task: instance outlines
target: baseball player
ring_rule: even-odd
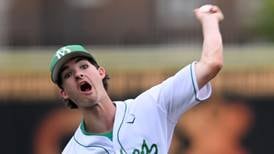
[[[201,56],[199,61],[195,61],[179,70],[176,74],[170,77],[161,83],[145,91],[134,99],[130,99],[123,101],[112,101],[107,93],[107,82],[109,78],[104,67],[100,66],[92,55],[81,45],[68,45],[63,47],[56,51],[51,60],[50,67],[52,81],[60,88],[60,94],[70,108],[76,108],[80,110],[83,117],[78,128],[64,149],[63,154],[108,154],[118,153],[123,154],[127,153],[134,154],[164,154],[168,153],[174,130],[176,124],[183,113],[201,101],[207,99],[211,94],[211,86],[209,81],[216,76],[222,67],[223,63],[223,51],[222,40],[219,28],[219,22],[223,19],[223,15],[220,9],[216,6],[212,5],[206,7],[195,9],[195,15],[200,22],[203,30],[204,42]]]

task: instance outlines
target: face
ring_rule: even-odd
[[[106,94],[102,81],[106,74],[104,68],[100,67],[98,69],[87,60],[82,58],[76,58],[67,62],[62,68],[61,72],[62,88],[60,91],[61,96],[65,99],[69,99],[73,101],[79,108],[84,107],[91,107],[97,104],[103,100]]]

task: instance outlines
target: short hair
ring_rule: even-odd
[[[70,108],[73,109],[74,109],[78,108],[77,104],[72,101],[73,100],[67,99],[65,100],[63,101],[65,101],[65,105]],[[106,74],[102,81],[103,85],[105,90],[108,91],[108,81],[110,78],[108,74]],[[58,76],[58,83],[57,81],[59,88],[63,89],[62,84],[61,73],[59,73]],[[83,57],[83,59],[87,59],[90,63],[96,67],[97,70],[100,66],[95,62],[94,61],[87,58]]]

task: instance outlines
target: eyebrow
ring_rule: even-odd
[[[67,65],[65,65],[60,69],[60,74],[59,72],[60,76],[65,70],[69,68]],[[77,63],[82,60],[86,60],[84,59],[86,58],[81,57],[75,58],[73,58],[75,59],[74,62],[75,63]],[[73,60],[73,59],[72,59],[72,60]]]
[[[60,76],[65,70],[69,68],[68,66],[63,66],[65,67],[62,67],[59,73]]]
[[[75,63],[76,63],[82,60],[86,60],[88,59],[81,57],[77,57],[79,58],[75,58]]]

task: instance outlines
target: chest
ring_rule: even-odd
[[[147,114],[145,110],[139,111],[135,111],[126,113],[123,118],[120,122],[116,124],[113,132],[113,143],[116,148],[120,148],[123,152],[132,153],[158,153],[158,151],[165,151],[166,149],[164,145],[167,145],[168,140],[167,133],[167,129],[168,131],[166,120],[156,111],[150,110]]]

